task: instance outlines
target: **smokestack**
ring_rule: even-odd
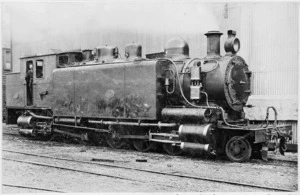
[[[205,34],[207,37],[207,54],[206,58],[217,58],[221,57],[220,54],[220,36],[224,33],[222,33],[218,31],[209,31]]]

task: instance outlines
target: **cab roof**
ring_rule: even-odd
[[[74,54],[78,53],[82,53],[82,50],[80,49],[65,51],[58,50],[56,49],[52,49],[54,50],[50,49],[54,52],[53,53],[43,54],[38,54],[26,56],[19,58],[22,59],[31,58],[35,58],[49,56],[56,55],[67,54],[74,53]]]

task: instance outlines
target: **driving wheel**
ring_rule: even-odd
[[[228,141],[225,147],[226,154],[228,158],[232,161],[237,162],[241,162],[249,160],[250,157],[252,152],[252,148],[248,140],[247,140],[241,136],[234,136]]]
[[[133,145],[136,150],[142,152],[146,152],[150,151],[151,147],[152,149],[153,143],[147,140],[137,139],[135,140],[133,140]]]
[[[105,138],[107,143],[111,148],[118,149],[124,146],[125,144],[126,146],[126,142],[121,138],[120,137],[120,136],[122,132],[122,131],[121,127],[115,126],[109,126],[110,131],[111,132],[107,134]]]
[[[173,146],[172,144],[164,143],[163,146],[164,152],[165,150],[168,154],[173,155],[180,155],[182,152],[181,148],[179,147],[181,146],[175,146],[177,145]]]

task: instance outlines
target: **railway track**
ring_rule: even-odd
[[[68,192],[54,190],[50,189],[41,188],[26,186],[16,185],[6,184],[2,184],[2,186],[16,188],[31,189],[39,191],[52,192],[62,193],[66,193]]]
[[[147,169],[136,168],[132,167],[119,165],[115,165],[104,163],[86,161],[70,159],[66,158],[61,158],[50,156],[23,152],[8,150],[2,150],[5,152],[13,153],[44,158],[59,160],[65,161],[74,162],[85,164],[90,164],[99,166],[103,166],[113,168],[124,169],[133,171],[144,172],[154,174],[162,175],[166,176],[175,177],[205,181],[220,183],[233,185],[253,188],[269,190],[277,191],[290,192],[296,191],[296,189],[290,189],[279,187],[262,186],[262,185],[253,184],[242,182],[229,181],[227,180],[213,178],[202,176],[193,176],[184,174],[180,174],[167,172],[156,171]],[[51,165],[47,164],[28,161],[24,161],[12,159],[10,159],[2,158],[5,160],[10,160],[25,163],[37,165],[42,166],[46,166],[50,167],[63,169],[67,170],[71,170],[70,168],[66,168],[64,167]],[[86,173],[91,174],[95,174],[97,175],[98,173],[84,171]],[[117,177],[120,179],[129,179],[127,178]],[[75,171],[83,172],[83,171],[77,170],[72,170]],[[111,175],[110,175],[107,177],[115,177]],[[108,176],[103,174],[102,174],[102,176]],[[134,181],[136,180],[131,180]]]
[[[267,162],[260,159],[253,159],[247,162],[244,162],[245,165],[245,163],[254,164],[270,165],[275,166],[282,166],[281,162],[282,163],[284,163],[284,166],[297,166],[298,162],[299,161],[289,160],[271,159],[270,158]],[[23,137],[18,132],[14,133],[11,133],[3,132],[3,135],[7,135],[14,136]],[[175,157],[176,158],[181,158],[185,159],[187,158],[183,156],[175,156]],[[190,157],[186,157],[189,159],[191,159]],[[169,157],[174,157],[173,155]],[[43,140],[38,140],[41,141],[45,141]]]
[[[133,181],[137,181],[139,180],[135,180],[128,178],[115,176],[106,174],[102,174],[94,172],[85,171],[76,169],[68,168],[66,167],[53,165],[49,164],[41,163],[30,161],[19,160],[6,158],[1,158],[4,160],[19,162],[24,163],[36,165],[41,166],[56,168],[64,170],[67,170],[77,172],[89,174],[94,175],[108,177],[116,179],[119,179]]]
[[[16,133],[10,133],[2,132],[2,135],[9,135],[18,136],[20,134]]]

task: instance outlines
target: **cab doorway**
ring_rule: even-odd
[[[26,89],[27,99],[26,97],[27,103],[26,101],[27,106],[32,106],[33,104],[33,61],[27,61],[26,64],[26,78],[25,76],[26,84]]]

